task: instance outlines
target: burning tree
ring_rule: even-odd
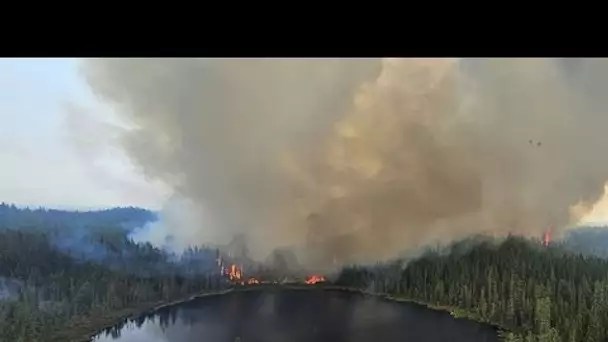
[[[550,231],[551,230],[547,229],[544,234],[543,240],[543,244],[544,246],[548,246],[549,245],[551,241]]]
[[[307,277],[305,283],[311,285],[319,283],[324,282],[325,282],[325,278],[321,275],[312,275]]]

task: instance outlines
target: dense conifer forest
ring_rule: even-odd
[[[58,211],[20,209],[3,204],[0,208],[0,341],[20,342],[41,341],[70,341],[72,337],[96,329],[98,324],[106,324],[126,313],[205,291],[222,289],[228,285],[215,273],[210,272],[215,256],[215,250],[202,248],[190,249],[178,260],[173,260],[165,253],[147,244],[135,244],[127,238],[129,225],[140,224],[153,218],[150,213],[139,209],[129,208],[87,213],[74,213]],[[79,255],[57,241],[63,239],[76,239]],[[101,258],[89,258],[90,254],[101,254]]]
[[[567,239],[559,244],[565,248],[574,252],[586,255],[592,255],[604,258],[608,258],[608,229],[605,227],[582,227],[567,234]]]
[[[20,209],[10,205],[0,204],[0,341],[67,341],[114,322],[126,314],[202,292],[220,290],[229,286],[226,280],[217,274],[215,259],[217,250],[205,247],[189,249],[178,258],[147,243],[134,243],[128,236],[134,229],[156,219],[155,213],[135,208],[122,208],[93,212],[73,212],[39,209]],[[545,247],[538,242],[511,236],[501,241],[478,237],[461,241],[444,248],[429,251],[415,259],[401,260],[369,266],[351,266],[342,269],[335,284],[403,298],[450,310],[455,315],[496,324],[502,327],[506,341],[586,341],[608,341],[608,259],[608,230],[587,229],[575,232],[564,241]]]
[[[428,252],[422,257],[408,262],[402,261],[366,267],[351,266],[343,269],[336,282],[340,285],[404,298],[419,302],[450,309],[455,316],[463,316],[498,325],[505,329],[504,336],[506,341],[561,341],[565,342],[584,341],[608,341],[608,260],[593,256],[586,256],[570,251],[562,245],[545,247],[536,242],[517,237],[510,237],[501,242],[479,239],[464,241],[454,244],[447,250]]]

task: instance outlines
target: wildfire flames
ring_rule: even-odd
[[[260,282],[257,278],[253,277],[245,278],[243,270],[243,266],[238,266],[235,264],[231,264],[227,267],[223,265],[223,260],[218,256],[217,260],[217,264],[220,270],[220,274],[226,276],[229,280],[235,284],[247,285],[251,285],[260,284]]]
[[[551,231],[547,230],[544,235],[543,241],[543,245],[546,246],[548,246],[551,240],[550,232]]]
[[[238,267],[237,265],[233,264],[227,267],[224,266],[223,261],[218,255],[217,262],[217,263],[220,269],[220,273],[225,276],[226,276],[232,281],[236,283],[244,283],[244,279],[243,270],[242,266]]]
[[[241,281],[243,277],[242,269],[238,267],[234,264],[232,264],[227,270],[226,274],[232,282],[233,281]]]
[[[310,285],[322,282],[326,281],[325,280],[325,278],[321,275],[311,275],[313,276],[308,276],[305,283]]]
[[[218,255],[217,259],[216,259],[220,274],[228,278],[233,284],[250,285],[257,285],[262,283],[258,278],[251,276],[245,276],[242,264],[240,267],[235,264],[225,263],[225,261]],[[306,277],[305,283],[309,285],[320,283],[326,281],[325,277],[321,275],[311,275]],[[276,279],[273,283],[277,283]]]

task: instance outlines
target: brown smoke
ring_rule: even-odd
[[[124,132],[124,147],[147,174],[172,186],[176,192],[194,202],[211,217],[212,226],[192,221],[191,231],[217,231],[227,237],[239,232],[248,232],[254,254],[265,257],[274,247],[310,243],[309,255],[323,256],[321,261],[372,260],[391,256],[401,250],[439,239],[445,241],[472,233],[513,233],[539,235],[549,226],[560,228],[570,223],[569,208],[578,201],[597,201],[608,176],[608,160],[600,157],[608,141],[603,131],[608,118],[601,110],[605,104],[606,62],[596,60],[575,62],[542,59],[482,60],[430,59],[224,59],[125,59],[117,60],[86,60],[84,69],[90,85],[104,99],[111,102],[137,128]]]

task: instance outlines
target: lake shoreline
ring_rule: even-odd
[[[494,322],[485,321],[473,313],[456,307],[433,304],[405,297],[401,297],[385,293],[376,293],[362,290],[355,288],[343,287],[330,285],[322,288],[329,290],[349,292],[361,294],[365,296],[373,297],[395,302],[410,304],[423,307],[430,310],[450,313],[450,315],[456,319],[464,319],[478,323],[492,326],[498,329],[506,329]],[[295,289],[305,289],[304,285],[299,287],[292,287]],[[455,311],[459,311],[461,314],[455,314]]]
[[[107,329],[127,320],[134,319],[141,316],[155,312],[163,308],[188,302],[200,298],[223,295],[233,292],[235,288],[231,288],[226,290],[195,294],[171,301],[159,301],[144,303],[136,307],[126,308],[109,313],[100,317],[90,318],[92,317],[83,317],[82,319],[74,321],[64,328],[56,332],[46,341],[51,342],[64,342],[68,341],[75,342],[91,342],[94,337]]]
[[[438,305],[404,297],[400,297],[386,293],[376,293],[354,288],[331,285],[309,286],[311,285],[289,285],[283,287],[295,290],[310,290],[315,288],[319,288],[324,290],[350,292],[362,295],[367,297],[371,297],[399,303],[418,306],[429,310],[448,313],[455,319],[469,321],[489,326],[496,330],[497,334],[501,335],[501,332],[508,332],[508,329],[495,322],[490,322],[483,320],[476,314],[456,307]]]
[[[470,313],[466,313],[463,315],[455,315],[453,311],[459,309],[446,306],[441,306],[401,297],[397,297],[387,294],[375,293],[353,288],[330,285],[300,285],[296,284],[280,285],[271,284],[269,285],[260,285],[228,288],[226,290],[192,295],[176,300],[165,302],[157,302],[153,304],[143,304],[137,308],[123,309],[95,320],[98,322],[92,322],[86,326],[77,327],[77,331],[73,332],[65,331],[63,334],[59,333],[49,342],[64,342],[69,334],[68,341],[79,342],[91,342],[94,336],[98,335],[106,329],[110,328],[122,322],[155,312],[163,308],[177,305],[195,300],[201,298],[223,295],[238,292],[253,291],[276,290],[304,290],[308,291],[312,290],[335,291],[354,293],[368,297],[372,297],[399,303],[419,306],[429,310],[446,312],[456,319],[468,320],[473,322],[490,326],[496,330],[497,334],[504,329],[497,324],[480,320]]]

